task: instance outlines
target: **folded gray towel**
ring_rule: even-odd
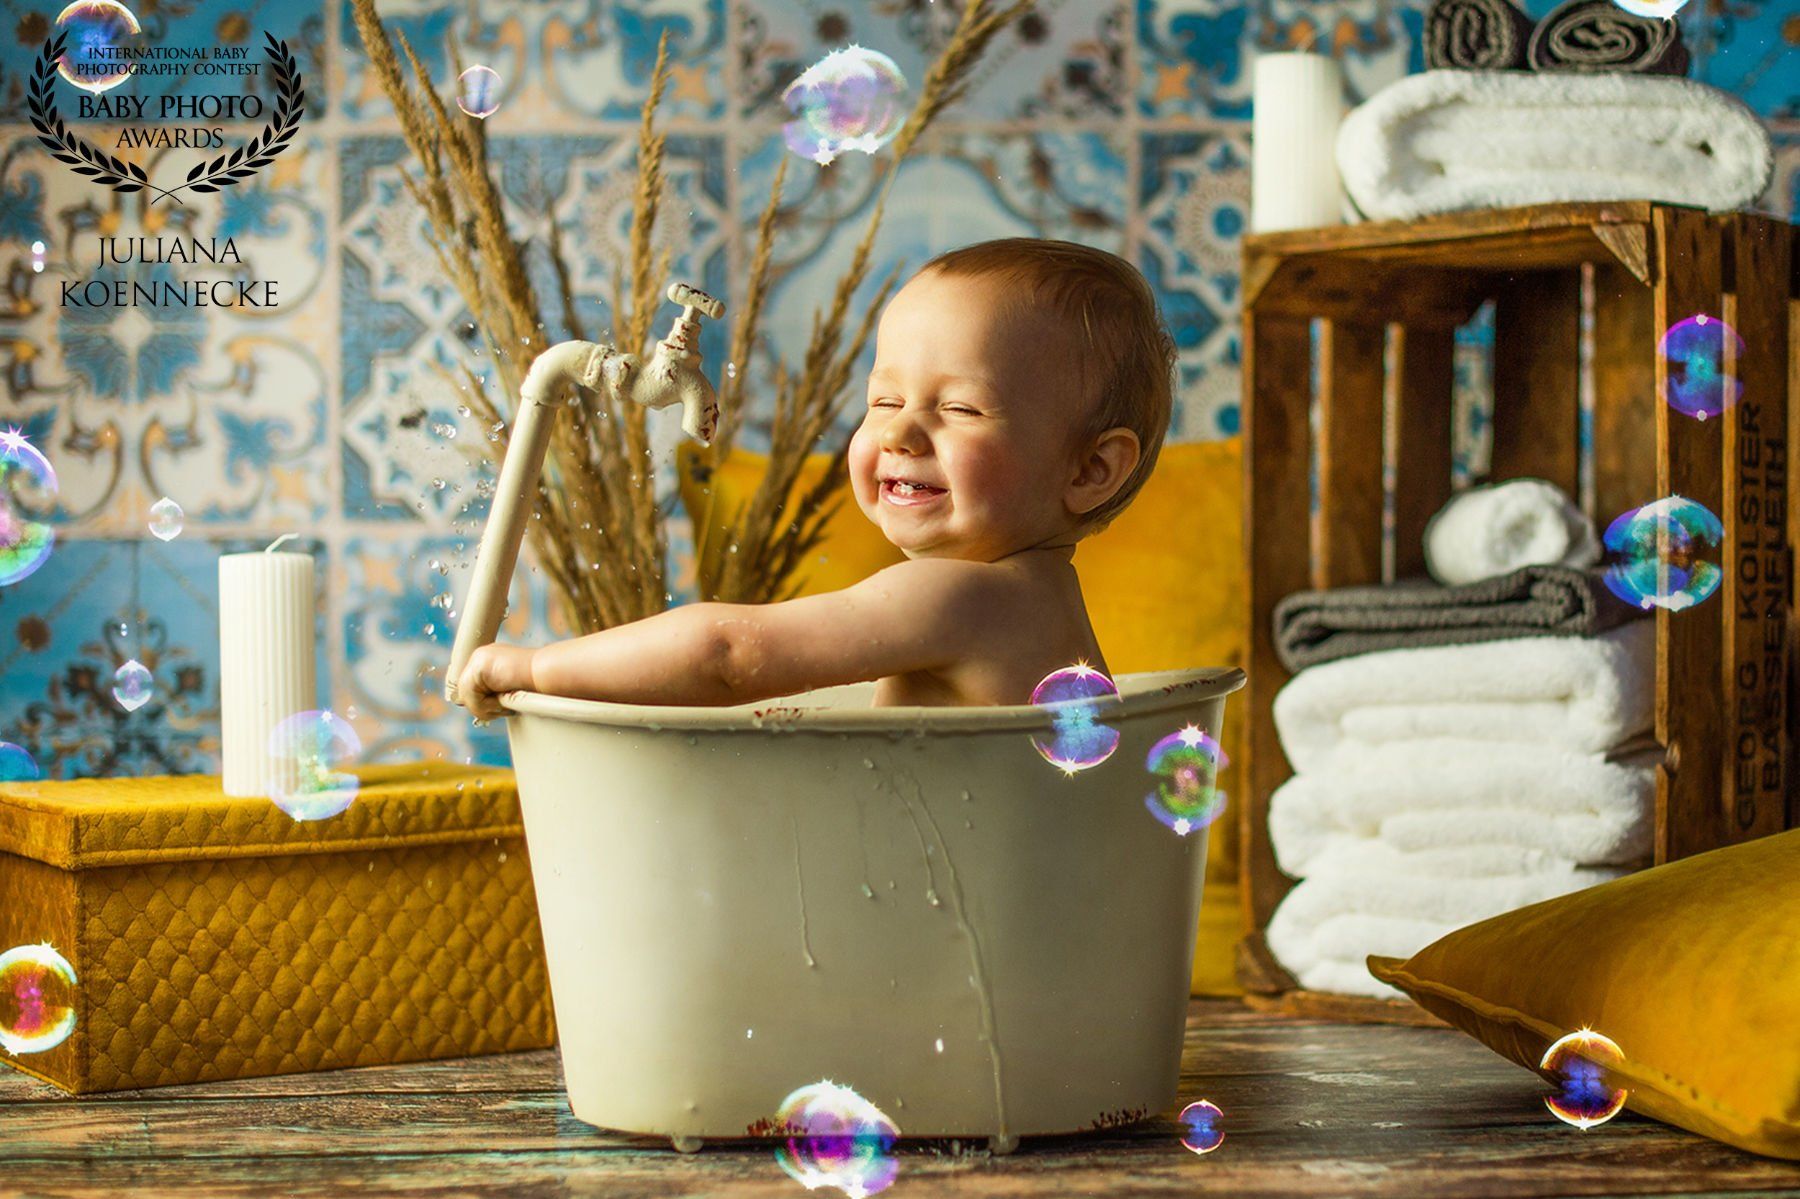
[[[1510,573],[1449,588],[1421,578],[1393,583],[1292,593],[1277,604],[1273,617],[1276,654],[1290,671],[1353,655],[1394,649],[1482,642],[1539,636],[1594,636],[1645,613],[1612,595],[1599,572],[1557,566],[1527,566]]]

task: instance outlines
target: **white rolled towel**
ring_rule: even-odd
[[[1757,116],[1736,96],[1693,80],[1607,72],[1596,74],[1436,70],[1401,78],[1349,113],[1340,128],[1335,152],[1346,192],[1370,220],[1409,220],[1434,213],[1558,202],[1652,200],[1727,212],[1753,203],[1764,193],[1774,173],[1772,138]]]
[[[1594,637],[1545,637],[1385,651],[1348,657],[1306,668],[1284,685],[1273,700],[1273,714],[1282,748],[1297,772],[1327,768],[1334,750],[1347,741],[1374,745],[1425,738],[1451,738],[1512,743],[1519,754],[1557,747],[1584,753],[1604,753],[1653,728],[1656,660],[1655,621],[1636,620]]]
[[[1294,775],[1271,794],[1268,817],[1271,846],[1282,872],[1297,878],[1325,871],[1341,851],[1373,838],[1404,853],[1447,853],[1508,848],[1515,854],[1487,873],[1519,873],[1568,865],[1625,864],[1641,861],[1652,853],[1656,749],[1633,752],[1615,760],[1547,745],[1481,741],[1464,738],[1432,738],[1372,744],[1344,741],[1320,767]],[[1422,859],[1412,859],[1407,872],[1428,873]]]
[[[1623,866],[1561,869],[1506,876],[1446,876],[1400,872],[1421,860],[1372,842],[1356,855],[1343,855],[1339,870],[1304,878],[1289,892],[1273,914],[1265,933],[1271,955],[1307,989],[1384,998],[1405,997],[1369,975],[1364,960],[1370,953],[1405,958],[1460,927],[1617,878],[1632,872]]]
[[[1527,478],[1473,487],[1454,496],[1428,521],[1423,538],[1427,570],[1438,583],[1457,586],[1505,574],[1529,565],[1560,565],[1583,569],[1599,562],[1602,548],[1593,524],[1560,488],[1544,480]]]

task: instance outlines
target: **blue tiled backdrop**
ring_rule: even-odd
[[[0,425],[19,424],[55,463],[61,483],[57,549],[42,571],[0,592],[0,738],[24,745],[49,775],[213,771],[218,755],[217,557],[296,531],[320,562],[319,702],[351,720],[372,759],[506,760],[499,729],[478,729],[437,697],[451,629],[434,597],[461,589],[482,509],[471,451],[485,444],[443,368],[485,369],[459,296],[442,278],[399,172],[411,160],[355,35],[348,4],[322,0],[140,7],[154,45],[241,44],[259,58],[265,30],[287,41],[307,82],[308,115],[291,148],[249,183],[179,206],[104,192],[48,158],[27,122],[26,79],[58,7],[0,0],[0,254],[7,292],[0,306]],[[943,118],[892,193],[872,277],[965,241],[1020,233],[1083,240],[1129,256],[1156,287],[1182,353],[1174,440],[1225,438],[1238,432],[1238,254],[1249,202],[1250,56],[1258,49],[1329,43],[1359,97],[1421,67],[1422,0],[1040,0],[1037,13],[998,41],[963,103]],[[504,96],[488,130],[502,191],[542,292],[552,287],[541,238],[553,214],[569,248],[578,312],[592,330],[606,328],[614,267],[626,256],[638,115],[659,35],[669,32],[675,63],[662,121],[669,136],[664,238],[680,274],[730,298],[741,290],[754,223],[782,155],[780,90],[810,61],[850,41],[887,51],[915,81],[957,17],[951,0],[471,0],[381,5],[443,87],[450,83],[451,48],[500,72]],[[1800,18],[1786,0],[1692,0],[1681,17],[1698,78],[1736,93],[1773,125],[1781,157],[1765,208],[1788,215],[1800,191]],[[792,159],[766,333],[773,349],[794,360],[876,197],[873,164],[854,155],[826,171]],[[241,315],[177,308],[79,310],[58,304],[59,280],[108,277],[92,259],[96,235],[233,238],[244,263],[180,272],[279,280],[280,308]],[[521,568],[505,637],[525,642],[559,636],[540,578]],[[111,671],[133,656],[152,668],[156,697],[130,714],[111,700]],[[187,511],[185,532],[167,545],[145,535],[149,506],[167,494]],[[1481,331],[1467,334],[1458,377],[1479,391]],[[1463,447],[1479,452],[1481,411],[1463,403]],[[723,367],[723,328],[703,346],[713,371]],[[241,94],[272,98],[264,75],[244,81]],[[32,241],[47,245],[45,270],[30,270]],[[770,357],[743,367],[766,381]]]

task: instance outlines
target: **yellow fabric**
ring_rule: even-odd
[[[1234,440],[1164,446],[1153,474],[1133,502],[1106,530],[1081,542],[1074,559],[1093,626],[1109,666],[1116,673],[1243,664],[1246,591],[1241,529],[1242,441]],[[1241,934],[1238,905],[1235,821],[1228,815],[1210,829],[1207,877],[1192,984],[1196,994],[1241,995],[1232,966],[1235,943]],[[828,524],[821,545],[800,571],[802,595],[842,589],[903,557],[848,499]],[[715,472],[710,484],[714,527],[722,529],[747,500],[767,467],[767,458],[738,450]],[[1241,716],[1228,702],[1221,742],[1229,762],[1239,757]],[[709,497],[684,468],[681,493],[689,512],[701,511]],[[1226,769],[1220,782],[1228,797],[1239,792],[1236,764]],[[817,478],[828,458],[815,454],[802,473],[803,482]],[[692,451],[685,451],[684,467],[692,466]]]
[[[77,976],[74,1032],[52,1049],[0,1061],[76,1094],[547,1047],[555,1042],[543,948],[511,771],[431,763],[360,766],[360,795],[346,812],[327,820],[297,823],[264,798],[225,798],[218,777],[194,776],[0,784],[0,947],[48,942],[69,961]]]
[[[1631,1110],[1756,1153],[1800,1161],[1800,900],[1800,829],[1672,862],[1455,930],[1407,960],[1370,956],[1367,966],[1376,977],[1408,993],[1422,1006],[1521,1065],[1534,1069],[1554,1040],[1586,1026],[1614,1040],[1626,1060],[1617,1072]]]

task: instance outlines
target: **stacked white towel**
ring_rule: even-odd
[[[1268,829],[1279,866],[1299,881],[1274,914],[1265,934],[1272,954],[1308,989],[1394,998],[1403,996],[1367,974],[1366,955],[1407,957],[1455,928],[1604,881],[1648,864],[1653,828],[1656,753],[1646,738],[1653,720],[1654,623],[1638,620],[1594,638],[1538,638],[1381,652],[1333,661],[1301,671],[1275,698],[1274,715],[1282,744],[1297,773],[1271,799]]]

